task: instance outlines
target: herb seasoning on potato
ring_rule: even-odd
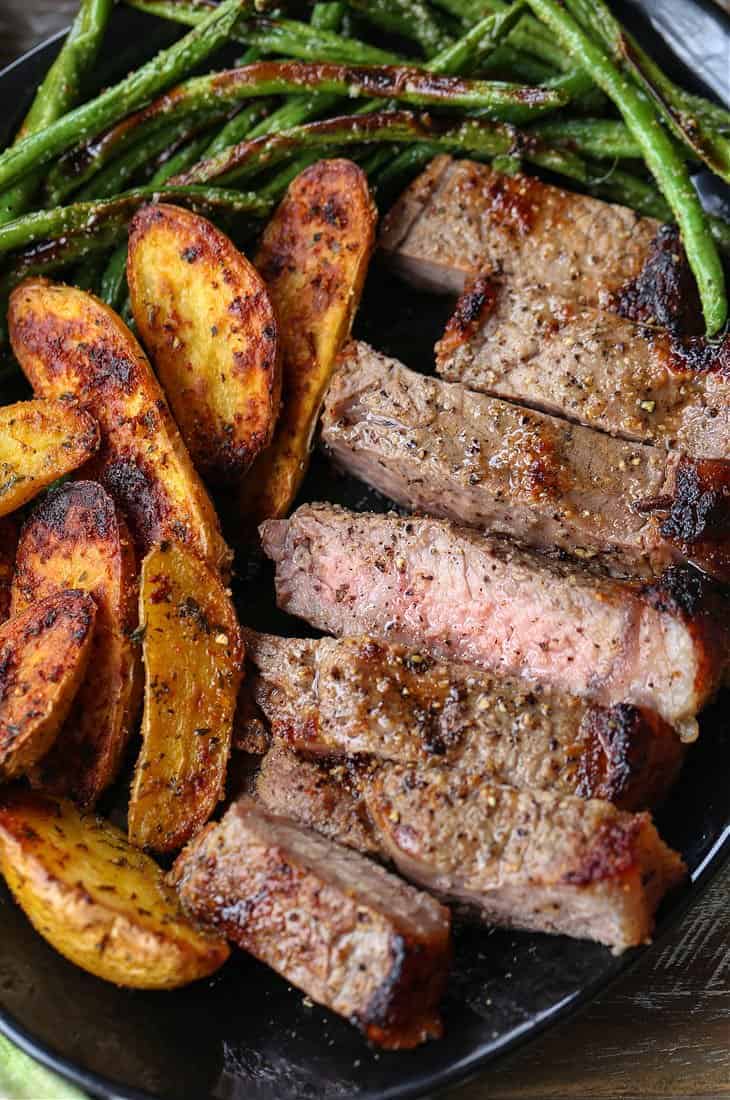
[[[236,483],[271,438],[279,406],[280,380],[278,325],[262,278],[230,240],[203,217],[178,207],[162,204],[144,206],[131,223],[127,271],[135,323],[165,390],[178,425],[198,471],[212,484]]]
[[[68,474],[92,457],[99,445],[99,429],[90,415],[71,402],[58,400],[31,400],[0,407],[0,516],[18,509],[58,479]]]
[[[125,524],[109,496],[99,484],[87,481],[70,482],[49,493],[34,509],[21,532],[12,591],[12,610],[16,612],[31,605],[33,601],[64,588],[78,588],[92,593],[98,610],[89,668],[67,723],[52,750],[32,773],[35,782],[55,793],[69,795],[86,807],[92,805],[116,777],[139,709],[142,682],[139,650],[130,637],[137,624],[138,585],[136,556]]]
[[[233,718],[242,671],[243,648],[236,614],[229,595],[216,575],[186,548],[169,543],[153,549],[143,561],[140,598],[140,614],[145,670],[145,700],[142,727],[143,746],[136,766],[129,808],[129,838],[134,844],[161,852],[176,851],[209,819],[223,793],[232,735]]]
[[[63,590],[38,601],[0,626],[0,778],[12,778],[23,774],[50,749],[62,727],[84,676],[89,659],[97,607],[90,595],[76,590]]]
[[[363,172],[350,160],[334,160],[315,163],[296,178],[265,230],[255,263],[264,278],[282,326],[283,378],[281,415],[271,445],[262,453],[243,482],[240,504],[243,522],[248,531],[262,519],[286,515],[295,497],[307,468],[316,422],[340,347],[347,340],[359,302],[373,247],[377,214]]]
[[[13,351],[38,395],[52,398],[70,394],[100,422],[101,448],[96,460],[87,467],[87,474],[99,480],[125,514],[137,543],[143,552],[167,537],[191,546],[214,567],[227,571],[231,554],[223,539],[213,505],[195,469],[149,363],[136,339],[115,313],[101,301],[85,291],[40,279],[27,279],[11,295],[9,322]]]
[[[38,932],[67,959],[98,977],[121,986],[144,989],[173,989],[214,973],[226,960],[230,951],[222,939],[199,931],[185,918],[173,889],[166,885],[163,872],[151,858],[131,846],[120,831],[99,817],[81,814],[70,801],[19,789],[5,791],[0,799],[0,867],[14,896]]]

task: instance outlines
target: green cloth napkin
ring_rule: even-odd
[[[87,1100],[78,1090],[38,1064],[0,1035],[0,1100]]]

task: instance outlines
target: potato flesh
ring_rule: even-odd
[[[195,466],[211,484],[236,483],[271,438],[279,405],[280,377],[277,321],[262,278],[229,239],[202,216],[164,203],[141,208],[131,224],[127,267],[131,301],[138,332],[151,357]]]
[[[279,320],[283,358],[282,408],[272,443],[259,457],[243,482],[240,503],[243,525],[249,531],[264,518],[284,516],[289,510],[306,471],[317,419],[340,347],[349,336],[374,245],[376,213],[363,172],[349,160],[319,161],[296,177],[265,231],[255,263],[266,283]]]
[[[90,655],[96,612],[94,601],[88,594],[78,591],[62,591],[35,603],[24,612],[7,620],[0,628],[0,778],[9,779],[23,774],[45,755],[58,736],[82,681]]]
[[[65,957],[96,976],[119,985],[147,989],[173,989],[215,972],[230,954],[223,940],[199,932],[183,915],[173,890],[165,883],[163,872],[151,858],[132,847],[120,831],[99,818],[81,814],[71,802],[34,792],[16,789],[4,792],[0,800],[0,867],[14,896],[38,932]]]
[[[167,544],[152,550],[143,562],[140,597],[140,620],[144,634],[145,700],[142,727],[143,744],[134,775],[128,816],[130,840],[136,845],[164,852],[178,850],[207,821],[223,794],[243,653],[236,615],[229,596],[216,576],[182,546]]]
[[[88,671],[66,725],[55,745],[31,776],[34,782],[45,789],[69,796],[88,808],[116,778],[139,706],[142,685],[140,650],[131,637],[137,624],[138,592],[136,560],[130,537],[108,494],[99,484],[78,480],[51,492],[33,511],[23,529],[17,552],[17,564],[12,591],[12,610],[18,612],[40,598],[64,588],[79,588],[92,594],[97,606],[97,619]]]
[[[137,545],[144,551],[167,537],[189,545],[215,568],[228,570],[231,554],[222,537],[215,510],[195,470],[154,374],[139,344],[116,314],[92,295],[78,289],[35,278],[22,282],[11,295],[8,317],[12,348],[37,395],[53,398],[71,394],[100,423],[101,447],[98,457],[85,468],[88,475],[104,485],[129,522]]]
[[[91,416],[70,402],[57,400],[31,400],[0,407],[0,516],[4,516],[25,504],[56,480],[77,468],[89,459],[99,447],[99,428]]]

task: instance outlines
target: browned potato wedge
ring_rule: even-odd
[[[248,530],[263,519],[287,514],[305,474],[317,419],[338,351],[350,333],[373,248],[377,215],[364,173],[348,160],[331,160],[316,163],[295,178],[265,231],[256,263],[266,282],[279,320],[283,355],[282,408],[272,444],[260,455],[244,481],[240,501],[244,526]]]
[[[79,588],[92,594],[97,606],[97,620],[88,672],[65,727],[54,746],[35,771],[32,780],[50,791],[72,797],[85,806],[91,806],[117,776],[140,703],[142,678],[139,648],[130,637],[138,621],[138,582],[134,550],[124,522],[117,514],[112,500],[99,483],[78,480],[51,492],[34,509],[21,532],[12,591],[12,611],[17,612],[58,589]]]
[[[141,208],[130,225],[127,271],[131,301],[137,328],[165,390],[182,435],[198,470],[215,486],[223,482],[237,483],[258,453],[270,442],[279,405],[280,371],[277,324],[264,282],[257,271],[225,235],[202,216],[172,205],[155,204]]]
[[[222,537],[213,505],[193,466],[160,387],[137,340],[113,311],[88,292],[34,277],[20,284],[11,296],[8,318],[13,350],[38,396],[55,397],[71,394],[98,420],[101,432],[101,451],[88,468],[89,475],[101,482],[125,514],[138,545],[144,550],[167,537],[191,546],[215,568],[228,569],[231,555]]]
[[[92,597],[85,592],[65,590],[41,600],[0,626],[0,778],[6,779],[23,774],[47,752],[58,735],[81,683],[89,660],[96,610]]]
[[[16,788],[0,796],[0,868],[15,898],[37,931],[67,959],[98,977],[118,985],[146,989],[174,989],[215,972],[227,959],[230,951],[224,941],[196,929],[181,912],[174,890],[165,883],[163,872],[151,858],[131,846],[120,831],[99,818],[82,814],[70,801]]]
[[[57,400],[31,400],[0,407],[0,517],[21,507],[57,479],[71,472],[89,459],[99,447],[99,428],[91,416],[72,402]]]
[[[140,621],[144,632],[145,700],[142,728],[143,745],[135,770],[128,815],[130,840],[136,845],[164,852],[178,849],[207,821],[223,793],[231,741],[233,720],[242,666],[243,649],[236,614],[228,594],[215,574],[181,545],[166,544],[152,550],[143,562],[140,599]]]
[[[19,524],[14,516],[0,517],[0,624],[6,619],[9,613],[11,596],[11,585],[15,567],[15,562],[19,531]]]

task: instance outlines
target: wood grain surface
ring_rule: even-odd
[[[716,1100],[730,1096],[730,867],[726,869],[667,940],[581,1013],[503,1060],[477,1081],[454,1091],[454,1100],[619,1100],[662,1100],[679,1097],[694,1100]],[[70,0],[0,0],[0,66],[67,24],[76,4]]]

